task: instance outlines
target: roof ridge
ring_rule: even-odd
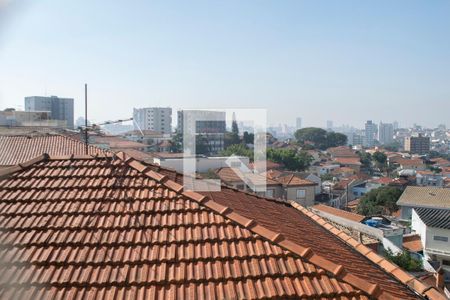
[[[348,245],[364,256],[372,262],[380,267],[387,273],[391,275],[402,283],[406,285],[415,292],[427,297],[431,300],[444,300],[446,299],[435,287],[426,285],[411,275],[395,264],[389,261],[372,250],[363,244],[357,241],[343,231],[337,228],[315,213],[303,207],[294,201],[288,200],[289,203],[295,208],[307,216],[315,222],[342,240]]]
[[[131,167],[138,171],[162,184],[166,187],[175,191],[190,199],[195,201],[204,206],[251,231],[265,238],[283,248],[299,256],[309,262],[325,270],[334,275],[334,277],[345,282],[375,298],[379,297],[383,298],[383,292],[378,284],[374,284],[364,280],[350,273],[341,265],[335,263],[313,252],[311,248],[302,246],[289,240],[282,234],[271,230],[259,224],[253,219],[247,218],[234,211],[230,207],[224,206],[206,196],[191,190],[183,191],[184,187],[176,182],[169,179],[167,175],[162,175],[152,170],[148,170],[150,167],[143,164],[139,161],[128,156],[122,152],[117,154],[118,157]]]
[[[27,169],[33,165],[38,163],[49,159],[49,155],[45,153],[40,155],[25,162],[0,170],[0,178],[3,178],[8,176],[16,172]]]

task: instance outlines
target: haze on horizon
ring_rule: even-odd
[[[133,107],[170,106],[175,110],[185,108],[267,108],[269,124],[285,123],[293,125],[297,117],[301,117],[305,126],[325,126],[326,120],[332,120],[336,126],[344,124],[362,127],[367,119],[388,122],[396,120],[402,125],[410,126],[414,123],[432,127],[442,123],[450,125],[450,1],[444,1],[264,1],[150,1],[40,1],[0,0],[0,110],[8,107],[23,108],[24,97],[34,95],[53,95],[76,98],[75,118],[83,114],[84,83],[89,83],[89,115],[95,122],[130,117]]]

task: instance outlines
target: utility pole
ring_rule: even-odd
[[[88,116],[87,109],[87,84],[85,84],[85,154],[87,155],[89,154],[88,141],[88,119],[87,114]]]

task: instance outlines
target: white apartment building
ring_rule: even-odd
[[[368,120],[365,124],[365,141],[364,146],[369,147],[373,147],[374,145],[374,138],[377,131],[377,125],[370,120]]]
[[[378,130],[378,138],[379,142],[383,145],[392,143],[393,141],[394,132],[394,128],[393,124],[389,123],[384,123],[380,122]]]
[[[172,108],[168,107],[150,107],[146,108],[134,108],[133,111],[134,128],[137,130],[150,130],[161,133],[166,134],[170,134],[172,130]]]

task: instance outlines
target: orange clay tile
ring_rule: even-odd
[[[20,168],[0,179],[0,244],[0,261],[7,263],[0,265],[0,298],[130,298],[135,299],[156,298],[225,299],[242,298],[265,299],[295,298],[350,299],[388,298],[417,299],[416,295],[405,285],[386,272],[382,271],[369,260],[325,228],[321,218],[303,208],[295,209],[288,202],[276,201],[226,188],[219,192],[204,192],[181,191],[182,176],[156,166],[141,163],[118,153],[116,157],[91,156],[57,157],[27,165],[25,169]]]

